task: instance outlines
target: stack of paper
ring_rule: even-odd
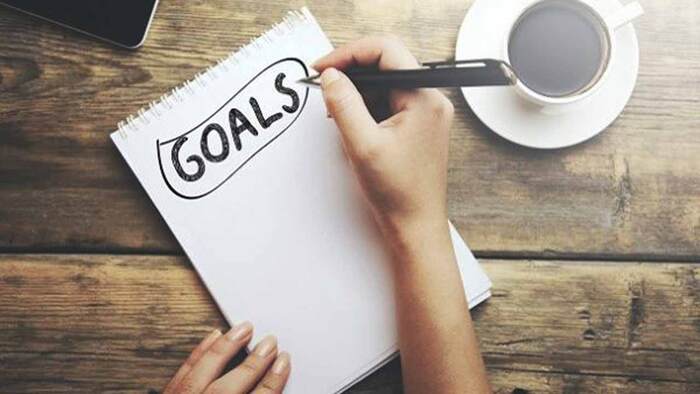
[[[247,319],[256,326],[254,341],[271,332],[278,336],[280,347],[293,355],[293,370],[286,392],[294,394],[340,392],[397,354],[397,335],[393,286],[388,254],[357,183],[343,153],[335,123],[328,119],[320,92],[294,83],[311,72],[307,65],[331,50],[331,45],[307,9],[294,13],[261,37],[120,125],[112,139],[171,229],[230,324]],[[453,241],[471,307],[488,297],[491,284],[456,231],[452,230]]]

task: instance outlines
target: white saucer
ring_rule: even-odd
[[[502,137],[517,144],[533,148],[552,149],[567,147],[583,142],[602,132],[619,116],[631,96],[637,79],[639,64],[639,51],[637,37],[632,23],[616,30],[613,44],[615,48],[609,66],[609,74],[597,91],[582,101],[567,105],[551,107],[541,107],[530,103],[520,96],[510,87],[495,87],[463,88],[462,92],[472,110],[485,125]],[[456,46],[456,60],[486,58],[503,59],[506,40],[511,28],[508,22],[516,19],[517,7],[509,6],[512,0],[476,0],[470,8],[461,26]]]

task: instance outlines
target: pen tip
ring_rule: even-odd
[[[300,78],[302,79],[297,80],[297,83],[315,85],[319,85],[318,78],[321,76],[318,74],[316,75],[311,76],[304,78]]]

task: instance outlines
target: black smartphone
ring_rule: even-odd
[[[0,4],[16,9],[41,18],[110,42],[128,48],[137,48],[143,44],[157,5],[158,0],[63,0],[59,1],[41,0],[0,0]]]

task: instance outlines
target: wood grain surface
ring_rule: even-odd
[[[336,46],[368,34],[394,34],[400,36],[421,61],[453,57],[458,28],[472,0],[356,0],[350,1],[162,0],[145,46],[137,51],[124,50],[0,7],[0,392],[142,392],[160,389],[202,334],[225,323],[169,231],[108,138],[118,122],[260,34],[290,10],[307,4]],[[494,284],[494,297],[473,311],[490,376],[498,393],[700,393],[700,286],[696,278],[700,265],[700,152],[700,3],[696,0],[644,0],[646,14],[636,25],[641,47],[641,67],[636,90],[623,114],[605,133],[575,148],[546,152],[517,147],[497,137],[480,123],[456,90],[446,90],[458,110],[452,133],[449,179],[450,215],[465,239],[482,260]],[[400,367],[396,360],[353,388],[352,393],[402,393]]]
[[[0,11],[0,251],[180,253],[179,248],[107,136],[118,122],[267,29],[289,11],[307,3],[335,45],[369,34],[396,33],[423,60],[453,57],[458,28],[471,2],[467,0],[243,1],[200,1],[168,0],[161,3],[145,46],[137,51],[123,50],[6,9]],[[471,246],[482,256],[515,257],[637,259],[696,261],[700,258],[700,17],[700,3],[696,0],[644,0],[647,13],[637,25],[641,49],[641,68],[637,88],[625,112],[604,134],[573,149],[545,152],[519,148],[499,138],[482,126],[455,90],[448,91],[458,111],[452,136],[449,182],[450,215]]]
[[[494,283],[493,298],[475,309],[474,315],[486,363],[497,392],[512,393],[539,392],[567,392],[691,393],[700,391],[700,285],[697,280],[700,264],[680,264],[487,260],[482,262]],[[142,392],[160,389],[199,338],[214,327],[224,328],[224,322],[185,258],[164,256],[45,255],[7,255],[0,258],[0,355],[2,392],[77,392]],[[392,393],[401,391],[399,364],[394,362],[353,388],[352,392]]]

